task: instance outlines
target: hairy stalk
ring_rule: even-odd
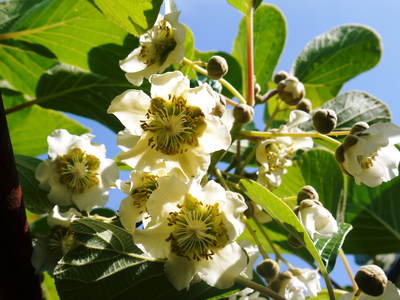
[[[352,271],[351,267],[343,250],[341,249],[339,249],[339,255],[343,263],[347,273],[351,281],[354,293],[358,291],[358,286],[354,278],[354,275]]]
[[[236,97],[240,102],[241,103],[245,104],[247,102],[246,101],[242,95],[227,81],[225,79],[221,78],[221,79],[217,80]],[[189,59],[185,57],[183,59],[183,63],[189,66],[197,72],[206,76],[207,76],[207,70],[204,69],[194,62]],[[236,105],[236,103],[233,104]]]
[[[275,292],[271,289],[267,287],[261,285],[249,280],[241,276],[240,276],[235,279],[236,283],[250,288],[259,292],[264,295],[276,300],[288,300]]]

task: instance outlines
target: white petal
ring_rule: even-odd
[[[229,237],[233,240],[237,238],[244,230],[245,224],[241,221],[241,217],[245,210],[248,208],[243,197],[240,194],[228,191],[227,190],[226,195],[227,200],[221,208],[227,221],[225,225],[226,225]]]
[[[217,104],[219,103],[220,99],[218,94],[212,90],[212,88],[207,84],[203,84],[197,87],[186,90],[183,97],[187,100],[187,104],[191,106],[199,107],[205,115],[209,115]]]
[[[221,289],[228,288],[232,286],[236,277],[246,268],[247,262],[247,257],[245,253],[237,243],[233,242],[216,252],[210,260],[200,260],[196,266],[199,277],[208,284]]]
[[[318,296],[317,295],[319,291],[320,293],[321,289],[320,280],[320,275],[319,275],[317,270],[311,270],[306,269],[302,270],[300,275],[298,276],[299,280],[303,282],[307,288],[308,295],[313,298]]]
[[[101,207],[105,205],[108,200],[108,191],[106,191],[101,185],[97,185],[88,189],[81,193],[73,193],[72,196],[72,202],[77,206],[80,211],[90,211],[92,208],[97,207]]]
[[[128,231],[133,232],[135,231],[136,227],[136,223],[140,221],[140,216],[143,214],[139,213],[140,210],[134,205],[133,200],[131,196],[128,196],[121,201],[119,208],[119,212],[120,220],[122,224]]]
[[[123,71],[130,73],[138,72],[144,70],[147,66],[140,57],[141,47],[139,47],[135,49],[124,59],[119,61],[120,67]]]
[[[167,261],[164,266],[164,269],[167,277],[174,287],[179,291],[185,288],[188,289],[192,280],[195,274],[195,268],[193,263],[187,259],[183,257],[178,256],[172,253],[171,253]]]
[[[170,242],[166,241],[169,236],[171,232],[171,227],[166,224],[169,222],[160,222],[156,223],[152,221],[148,225],[145,229],[141,230],[137,230],[133,233],[133,237],[135,242],[140,249],[153,258],[157,258],[159,259],[168,257],[170,253]]]
[[[53,162],[49,160],[44,160],[36,167],[35,172],[35,178],[39,181],[40,185],[39,185],[41,189],[49,190],[50,188],[48,182],[50,178],[57,175],[57,173]]]
[[[79,137],[75,135],[71,135],[67,130],[63,129],[58,129],[50,133],[52,134],[48,136],[47,141],[49,146],[48,153],[48,154],[51,159],[55,159],[58,156],[65,155],[70,150],[69,148],[70,146],[78,141]]]
[[[185,90],[189,89],[190,86],[189,79],[183,75],[180,71],[176,71],[172,72],[168,72],[160,75],[156,74],[152,75],[149,80],[152,84],[151,89],[151,95],[153,99],[158,97],[162,98],[166,100],[169,99],[169,96],[172,95],[180,96]]]
[[[129,130],[131,134],[136,135],[141,135],[143,131],[141,127],[141,120],[147,120],[145,116],[149,108],[150,104],[150,99],[143,91],[139,90],[128,90],[114,98],[109,107],[107,112],[116,116],[125,127]]]
[[[228,130],[220,118],[212,116],[208,116],[206,120],[207,126],[204,133],[202,135],[198,140],[200,145],[200,148],[204,151],[208,153],[212,153],[219,150],[228,149],[231,143],[231,138],[230,134]]]
[[[119,170],[114,160],[105,158],[107,159],[101,159],[101,164],[99,170],[101,177],[102,184],[106,189],[110,187],[113,183],[114,185],[116,181],[119,177]]]
[[[117,146],[123,151],[127,151],[135,146],[138,141],[139,141],[140,137],[140,136],[135,135],[131,134],[129,130],[128,129],[124,129],[124,130],[118,132],[117,137]]]
[[[58,174],[55,174],[55,175],[49,178],[49,182],[48,183],[50,187],[50,190],[47,196],[50,201],[58,205],[63,206],[68,206],[73,204],[72,199],[72,194],[71,192],[64,184],[60,183]]]
[[[49,214],[47,218],[47,223],[48,223],[50,227],[59,226],[65,227],[69,227],[70,225],[74,220],[76,217],[81,216],[80,212],[73,208],[70,208],[68,211],[64,212],[60,212],[60,209],[58,205],[55,205],[52,210]]]
[[[289,117],[289,121],[287,124],[288,128],[291,128],[296,127],[302,123],[307,121],[311,119],[311,118],[310,114],[300,110],[293,110],[292,112],[291,110]]]

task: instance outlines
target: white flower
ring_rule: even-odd
[[[300,221],[303,225],[312,239],[326,238],[330,238],[338,232],[338,227],[337,223],[335,219],[329,211],[316,201],[306,199],[301,202],[298,210],[297,215]]]
[[[347,172],[353,176],[357,184],[363,183],[368,186],[375,187],[379,185],[383,182],[389,181],[398,175],[398,168],[400,160],[400,152],[394,145],[400,142],[400,128],[392,123],[377,123],[370,126],[369,128],[346,137],[344,145],[344,160],[341,165]],[[349,144],[349,140],[355,142],[353,145]]]
[[[245,240],[241,240],[240,239],[239,244],[246,252],[248,257],[248,262],[246,268],[242,271],[240,275],[246,278],[251,280],[253,277],[253,266],[259,256],[259,250],[257,246],[251,244],[249,241]]]
[[[278,136],[276,137],[265,140],[257,146],[256,153],[257,162],[261,165],[258,174],[258,182],[271,190],[280,186],[282,181],[282,175],[286,174],[287,170],[286,168],[292,165],[291,159],[297,150],[302,149],[311,148],[313,144],[311,137],[292,137]],[[273,132],[280,133],[293,133],[302,132],[297,126],[310,119],[310,115],[300,110],[295,110],[290,113],[289,122],[285,125],[280,126],[280,128],[273,130]]]
[[[254,290],[250,288],[246,288],[236,293],[229,296],[228,299],[229,300],[265,300],[268,298],[261,297],[259,292]]]
[[[374,297],[363,293],[356,299],[360,300],[400,300],[400,293],[396,286],[390,281],[388,281],[385,289],[383,294],[379,296]],[[347,293],[343,295],[338,299],[340,300],[352,300],[354,295],[354,292],[350,293]]]
[[[295,270],[299,273],[296,273],[296,277],[302,282],[303,282],[306,287],[308,295],[313,298],[318,296],[317,295],[320,290],[321,292],[320,277],[320,276],[317,270],[301,269],[297,269]]]
[[[185,27],[177,21],[180,13],[174,9],[163,16],[159,15],[153,27],[139,38],[139,47],[129,54],[124,60],[120,61],[120,66],[122,70],[126,72],[126,78],[133,84],[138,86],[142,84],[144,78],[148,78],[153,74],[162,72],[168,67],[173,64],[179,63],[183,59],[184,53]]]
[[[71,208],[64,212],[60,211],[60,207],[56,204],[52,209],[52,210],[47,217],[47,222],[50,227],[59,226],[65,227],[69,227],[72,222],[80,217],[82,217],[82,214],[74,208]]]
[[[282,296],[289,300],[304,300],[307,293],[311,298],[316,297],[319,291],[321,291],[320,281],[320,277],[317,270],[301,269],[294,269],[294,270],[285,272],[280,274],[277,280],[270,284],[276,289],[275,285],[279,288],[277,292]]]
[[[86,134],[79,136],[69,134],[65,129],[57,129],[47,139],[49,147],[48,152],[48,159],[39,164],[35,172],[36,179],[40,182],[40,187],[49,191],[48,196],[49,200],[60,206],[67,206],[74,205],[80,210],[88,211],[95,206],[102,206],[108,201],[108,190],[113,182],[118,178],[119,174],[118,169],[114,161],[105,157],[106,150],[104,145],[92,143],[93,134]]]
[[[210,153],[219,150],[229,148],[231,138],[228,130],[219,117],[214,116],[210,113],[219,101],[219,96],[207,83],[195,88],[190,88],[188,78],[178,71],[151,76],[151,98],[140,90],[129,90],[116,97],[111,104],[108,111],[116,116],[128,130],[130,135],[141,137],[131,149],[120,154],[119,158],[134,169],[151,172],[166,166],[169,170],[175,168],[181,169],[188,179],[202,176],[206,171],[210,162]],[[124,145],[128,143],[125,138]]]
[[[161,259],[166,258],[165,269],[166,275],[177,290],[188,289],[192,281],[198,278],[210,285],[219,288],[227,288],[234,284],[234,280],[245,268],[247,264],[247,256],[240,246],[234,241],[244,230],[244,225],[240,218],[247,207],[242,196],[236,193],[225,191],[220,185],[213,181],[208,182],[203,188],[195,180],[189,186],[176,177],[166,177],[159,180],[159,188],[153,192],[147,202],[147,209],[152,218],[143,230],[136,230],[133,235],[136,245],[143,250],[145,254],[151,257]]]
[[[292,276],[291,278],[286,279],[282,282],[281,287],[278,293],[282,296],[286,298],[288,300],[305,300],[305,298],[304,294],[306,293],[307,289],[307,288],[303,282],[299,280],[296,276]]]

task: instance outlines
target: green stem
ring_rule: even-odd
[[[269,258],[268,254],[262,245],[256,234],[256,230],[253,229],[247,221],[245,223],[246,227],[254,240],[258,247],[259,251],[263,257],[265,259]]]
[[[235,281],[239,284],[248,287],[259,292],[264,295],[276,300],[288,300],[275,292],[271,289],[267,287],[261,285],[249,280],[241,276],[240,276],[235,279]]]
[[[242,95],[227,81],[225,79],[221,78],[221,79],[217,80],[236,97],[240,102],[241,103],[245,104],[247,102],[246,101]],[[183,63],[189,66],[196,71],[201,74],[208,76],[207,70],[204,69],[189,59],[185,57],[183,59]]]
[[[218,180],[223,186],[225,189],[225,190],[229,191],[230,190],[224,178],[221,173],[221,172],[218,168],[214,168],[214,173],[216,176]]]

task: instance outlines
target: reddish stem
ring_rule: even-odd
[[[0,299],[29,299],[38,300],[42,299],[42,294],[39,279],[31,263],[32,249],[32,244],[24,206],[22,199],[22,194],[18,179],[17,171],[8,130],[2,98],[0,92],[0,226],[2,241],[0,249]]]
[[[254,9],[252,6],[252,1],[249,1],[251,8],[250,7],[246,18],[247,38],[247,103],[250,107],[255,105],[254,96],[254,61],[253,28],[253,15]]]

